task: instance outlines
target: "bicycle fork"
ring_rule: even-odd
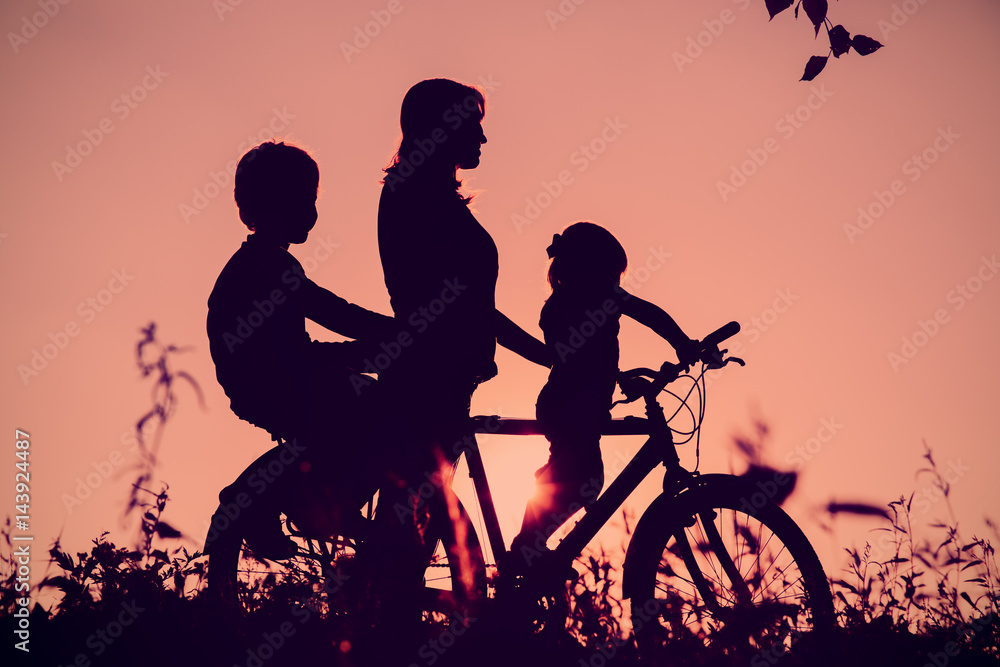
[[[693,508],[690,515],[671,517],[676,527],[673,531],[677,546],[694,585],[709,608],[717,614],[722,608],[715,591],[703,574],[688,535],[688,529],[700,523],[701,531],[708,543],[709,553],[714,554],[722,570],[730,580],[732,589],[740,605],[752,604],[752,594],[723,540],[715,521],[718,515],[711,507],[705,508]],[[657,439],[659,445],[657,454],[665,468],[662,489],[665,497],[675,499],[686,489],[691,487],[697,478],[697,472],[691,473],[682,467],[672,436],[672,432],[666,423],[662,407],[654,401],[647,401],[646,408],[647,419],[652,426],[651,433],[656,433],[647,444]],[[672,507],[681,509],[675,500]]]

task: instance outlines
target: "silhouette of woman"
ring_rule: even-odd
[[[378,212],[378,240],[385,281],[397,322],[409,336],[397,359],[380,376],[401,410],[410,417],[408,429],[424,455],[439,448],[447,461],[454,461],[462,449],[455,446],[467,432],[470,400],[476,386],[497,374],[494,356],[497,343],[534,362],[547,367],[551,365],[548,352],[543,343],[520,328],[496,309],[495,290],[498,274],[498,251],[492,238],[467,207],[471,199],[460,194],[457,169],[474,169],[480,164],[481,146],[487,142],[482,126],[486,100],[479,90],[444,78],[418,82],[405,94],[401,111],[402,142],[385,174]],[[436,466],[436,457],[420,462]]]
[[[449,469],[473,434],[469,422],[470,399],[477,385],[498,374],[494,358],[497,343],[534,362],[549,368],[551,358],[544,343],[524,331],[495,308],[495,289],[498,276],[498,250],[492,238],[467,207],[471,197],[462,196],[456,170],[477,168],[486,139],[482,127],[486,101],[477,89],[449,80],[435,79],[418,82],[405,94],[401,110],[402,141],[385,174],[378,212],[378,241],[384,276],[395,318],[402,331],[392,363],[379,374],[380,386],[398,418],[393,439],[401,449],[390,464],[389,482],[382,488],[376,520],[381,519],[389,543],[372,548],[376,559],[382,559],[385,578],[394,580],[397,620],[406,615],[406,598],[418,599],[400,592],[410,582],[420,582],[421,558],[409,550],[420,549],[425,511],[445,510]],[[418,497],[413,489],[425,487],[430,479],[440,488],[428,498]]]
[[[383,610],[388,626],[398,628],[417,617],[417,587],[426,563],[423,529],[428,512],[447,512],[450,467],[472,435],[468,409],[476,386],[498,374],[494,359],[497,343],[542,366],[551,366],[546,345],[520,328],[496,309],[495,293],[499,264],[495,242],[468,208],[470,198],[460,194],[457,170],[477,168],[485,141],[482,123],[486,100],[477,89],[444,78],[418,82],[404,95],[400,116],[403,138],[385,173],[378,212],[378,242],[385,282],[400,333],[397,347],[387,350],[393,361],[379,373],[379,389],[398,417],[389,425],[391,442],[399,449],[391,458],[387,480],[380,493],[376,520],[383,528],[365,543],[391,604]],[[436,482],[431,497],[418,496],[414,489],[424,489],[428,480]]]

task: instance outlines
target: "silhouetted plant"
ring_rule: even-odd
[[[131,486],[125,512],[126,519],[133,510],[141,510],[140,537],[136,547],[149,556],[153,535],[166,538],[181,537],[181,533],[160,519],[168,498],[166,483],[161,483],[159,492],[146,488],[154,479],[163,430],[167,421],[175,412],[177,401],[175,386],[177,380],[185,380],[195,392],[200,405],[205,406],[200,386],[188,372],[172,370],[171,355],[188,350],[174,345],[164,345],[156,339],[156,324],[152,322],[140,330],[143,335],[136,347],[136,359],[143,378],[152,376],[156,379],[152,389],[152,408],[139,418],[135,426],[140,459],[135,463],[138,473]],[[146,426],[151,422],[155,425],[151,439],[146,438]],[[142,495],[153,496],[154,502],[144,501]]]
[[[48,552],[52,561],[63,573],[45,578],[38,586],[38,589],[55,588],[63,593],[57,607],[58,612],[106,606],[111,601],[137,597],[150,601],[159,599],[165,595],[183,599],[196,594],[204,581],[205,565],[198,552],[191,554],[182,546],[171,549],[151,549],[148,554],[117,547],[107,539],[108,533],[104,533],[94,541],[90,552],[78,552],[75,558],[63,549],[57,540]],[[194,578],[195,583],[189,587],[187,583],[189,578]]]
[[[999,659],[1000,631],[996,618],[1000,605],[1000,585],[994,549],[989,540],[974,536],[969,540],[962,539],[950,503],[951,487],[941,474],[930,450],[925,444],[925,458],[929,467],[920,470],[931,475],[948,508],[952,523],[932,522],[929,527],[944,534],[936,537],[918,537],[912,521],[911,511],[914,494],[887,503],[888,511],[861,504],[830,504],[832,512],[883,516],[890,524],[875,530],[889,534],[876,548],[868,542],[863,549],[848,548],[847,576],[833,581],[841,626],[851,635],[878,628],[885,634],[900,636],[914,635],[942,644],[954,641],[958,650],[969,656]]]
[[[853,49],[861,56],[869,55],[884,46],[877,41],[864,35],[857,34],[852,37],[843,25],[834,25],[828,18],[828,0],[764,0],[771,19],[794,4],[794,15],[798,18],[800,6],[814,27],[816,37],[821,26],[826,28],[830,44],[830,50],[827,56],[812,56],[806,66],[801,81],[811,81],[825,68],[830,54],[837,58]]]

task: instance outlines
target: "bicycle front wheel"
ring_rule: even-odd
[[[717,655],[738,656],[752,661],[755,656],[778,659],[806,637],[803,648],[832,626],[834,617],[831,591],[819,559],[803,532],[779,506],[767,500],[761,505],[758,491],[734,476],[703,476],[699,485],[673,498],[662,496],[644,513],[633,538],[637,551],[627,562],[626,583],[631,599],[633,629],[640,652],[655,665],[687,655],[704,656],[706,652]]]

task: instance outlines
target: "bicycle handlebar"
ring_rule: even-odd
[[[647,368],[638,368],[619,372],[618,383],[627,400],[623,402],[631,402],[643,396],[656,396],[671,382],[677,379],[687,367],[665,361],[658,372]],[[745,361],[736,357],[725,357],[726,350],[720,350],[718,345],[740,331],[739,322],[732,321],[709,334],[700,342],[698,358],[709,369],[721,368],[731,361],[745,366]]]
[[[740,330],[740,324],[735,321],[731,321],[710,334],[703,339],[701,343],[703,351],[710,347],[715,348],[720,343],[737,334]]]

